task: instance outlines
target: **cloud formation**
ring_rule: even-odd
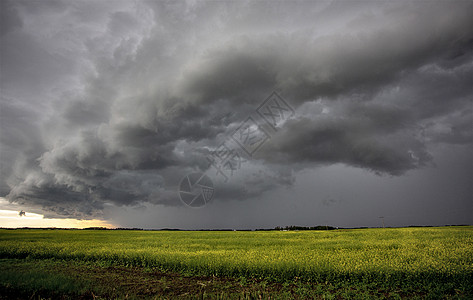
[[[434,144],[469,144],[473,142],[472,78],[473,74],[473,3],[464,1],[432,3],[406,2],[387,3],[355,2],[282,3],[256,2],[241,3],[116,1],[112,2],[2,1],[1,47],[1,195],[12,201],[40,207],[55,215],[87,218],[100,217],[105,205],[138,205],[142,203],[180,205],[176,191],[180,179],[192,170],[214,172],[204,157],[229,136],[273,90],[277,90],[296,110],[295,117],[287,121],[233,178],[217,187],[216,198],[224,201],[257,197],[277,187],[292,185],[294,171],[325,165],[340,164],[396,176],[435,163],[429,149]]]

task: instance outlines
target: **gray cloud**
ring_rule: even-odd
[[[181,177],[195,170],[208,171],[219,184],[215,198],[222,201],[256,199],[280,187],[294,185],[294,171],[338,164],[398,176],[435,163],[430,148],[439,144],[472,145],[472,50],[473,33],[472,2],[457,2],[424,4],[413,2],[382,3],[358,2],[280,3],[274,7],[267,2],[243,3],[176,3],[115,1],[112,6],[109,2],[3,2],[1,32],[2,89],[1,100],[1,195],[13,201],[44,208],[52,214],[87,218],[101,216],[105,205],[130,206],[146,203],[171,206],[180,205],[176,191]],[[296,116],[284,125],[228,183],[221,183],[204,156],[228,137],[273,90],[277,90],[296,110]]]
[[[1,13],[0,34],[2,36],[7,33],[21,27],[23,23],[16,10],[12,2],[2,1],[0,4],[1,9],[0,15]]]

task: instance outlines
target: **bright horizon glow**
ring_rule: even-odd
[[[98,220],[94,219],[90,220],[68,219],[64,219],[44,218],[44,215],[33,213],[26,212],[24,216],[19,216],[19,211],[7,210],[0,210],[0,227],[13,228],[25,227],[38,228],[50,227],[63,228],[76,228],[99,227],[103,227],[112,228],[117,227],[103,220]]]

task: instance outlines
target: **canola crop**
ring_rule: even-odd
[[[423,283],[442,282],[470,289],[473,284],[473,226],[460,226],[458,227],[361,229],[348,229],[325,231],[185,231],[57,230],[0,230],[0,258],[20,258],[74,260],[106,265],[138,266],[193,275],[227,276],[268,279],[277,281],[338,282],[362,281],[366,283],[373,282],[391,285],[401,282]]]

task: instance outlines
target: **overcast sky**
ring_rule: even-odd
[[[473,224],[473,1],[248,1],[28,1],[0,1],[1,101],[0,153],[1,157],[0,208],[42,214],[48,218],[97,219],[122,227],[164,228],[254,228],[292,225],[381,226],[381,216],[387,226]],[[200,172],[207,175],[214,187],[213,200],[201,208],[187,207],[180,198],[181,181],[187,174]],[[219,164],[217,153],[231,154],[225,165]],[[219,152],[224,146],[231,152]]]

